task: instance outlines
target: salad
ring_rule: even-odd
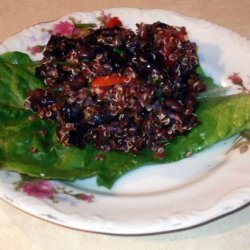
[[[51,179],[73,180],[97,176],[97,183],[110,188],[117,179],[128,171],[146,164],[172,162],[187,157],[216,143],[250,128],[250,98],[248,93],[228,96],[209,97],[208,93],[215,87],[210,78],[206,77],[199,65],[196,45],[187,38],[186,28],[172,26],[159,22],[151,24],[138,24],[135,32],[124,27],[117,16],[106,21],[101,28],[93,24],[75,24],[70,35],[53,34],[44,50],[42,61],[32,62],[28,55],[18,52],[10,52],[0,56],[1,107],[0,112],[0,125],[3,132],[0,136],[0,160],[3,168],[40,178]]]
[[[196,51],[196,45],[188,40],[186,29],[167,25],[159,22],[151,24],[139,24],[136,32],[123,27],[119,19],[100,28],[93,29],[94,24],[84,27],[84,33],[75,32],[69,37],[58,35],[52,35],[43,54],[42,65],[36,68],[36,76],[45,83],[46,89],[39,88],[30,92],[26,102],[26,108],[35,111],[41,119],[55,119],[57,123],[56,129],[57,141],[67,146],[74,145],[82,148],[86,143],[90,143],[97,149],[107,151],[116,150],[138,154],[143,147],[151,150],[160,158],[164,158],[165,154],[164,143],[174,139],[179,135],[184,135],[199,123],[194,111],[197,105],[196,94],[205,90],[206,86],[196,72],[198,65],[198,59]]]

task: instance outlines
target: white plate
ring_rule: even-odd
[[[18,174],[4,171],[0,171],[0,197],[17,207],[31,214],[49,221],[76,229],[115,234],[143,234],[165,232],[187,228],[203,223],[228,213],[250,202],[250,152],[241,153],[238,149],[226,153],[235,143],[235,138],[231,138],[189,158],[176,163],[143,167],[126,175],[116,182],[112,190],[96,187],[95,178],[72,183],[49,181],[33,183],[24,179]],[[135,24],[141,22],[150,23],[159,21],[178,26],[186,26],[191,40],[198,44],[200,61],[207,74],[213,77],[216,81],[227,87],[231,84],[228,76],[235,72],[239,73],[245,84],[249,86],[250,42],[231,31],[206,21],[192,18],[173,12],[157,10],[122,9],[104,10],[106,14],[110,13],[114,16],[118,16],[127,27],[135,28]],[[63,20],[67,20],[71,17],[84,23],[97,22],[100,11],[88,13],[74,13],[53,22],[39,24],[28,28],[22,32],[7,39],[0,46],[0,53],[17,50],[28,53],[27,48],[37,45],[45,45],[50,35],[47,31]],[[41,54],[32,57],[36,59],[41,58]],[[233,91],[238,91],[233,86]]]

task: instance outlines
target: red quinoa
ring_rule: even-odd
[[[147,148],[155,152],[157,157],[164,157],[164,143],[175,138],[179,135],[184,135],[199,123],[194,112],[197,106],[196,94],[205,90],[205,86],[196,73],[198,62],[196,45],[188,40],[185,27],[174,27],[159,22],[152,24],[138,24],[136,32],[117,25],[112,28],[104,28],[90,29],[81,36],[76,32],[71,38],[58,35],[52,35],[45,50],[41,66],[36,69],[36,76],[43,80],[46,85],[46,89],[36,89],[29,93],[26,104],[43,119],[52,119],[58,121],[56,130],[58,142],[67,145],[74,145],[78,147],[84,147],[85,143],[91,143],[95,148],[106,151],[115,150],[137,153],[143,148]],[[92,87],[92,82],[100,76],[110,76],[129,77],[135,79],[131,82],[125,81],[109,86]]]

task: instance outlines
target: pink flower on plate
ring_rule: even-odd
[[[93,202],[94,196],[92,195],[80,194],[76,194],[75,197],[76,198],[80,200],[82,200],[88,202]]]
[[[234,73],[227,78],[231,80],[233,84],[242,85],[243,81],[241,77],[240,78],[239,73]]]
[[[32,55],[36,55],[38,53],[44,52],[43,51],[45,47],[46,46],[39,45],[35,45],[37,46],[29,47],[27,48],[28,52],[29,50]]]
[[[27,182],[25,182],[22,187],[23,192],[27,193],[28,195],[33,196],[39,198],[53,198],[54,193],[54,189],[51,183],[47,181],[39,181],[35,183]]]
[[[101,13],[99,17],[97,18],[102,24],[106,24],[111,18],[111,14],[105,14],[104,11],[101,11]]]
[[[75,25],[67,21],[62,21],[60,22],[53,27],[52,34],[57,35],[62,35],[67,36],[72,35],[73,32],[75,28]]]

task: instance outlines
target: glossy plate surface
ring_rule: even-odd
[[[250,151],[243,150],[239,147],[234,150],[230,150],[237,142],[235,137],[217,144],[209,149],[176,163],[150,166],[140,168],[129,173],[116,182],[111,190],[97,187],[95,183],[95,178],[70,183],[66,182],[48,181],[26,179],[18,174],[0,170],[0,197],[15,206],[31,214],[49,221],[76,229],[113,234],[143,234],[165,232],[187,228],[200,224],[228,213],[250,202]],[[206,73],[223,86],[231,86],[231,92],[240,91],[233,85],[227,77],[235,72],[239,74],[249,89],[250,75],[249,63],[250,59],[250,42],[231,31],[206,21],[189,17],[173,12],[161,10],[144,10],[123,8],[104,10],[104,13],[119,17],[126,27],[135,28],[135,24],[140,22],[149,23],[160,21],[171,25],[187,27],[190,39],[198,44],[200,62]],[[69,21],[73,19],[85,23],[93,22],[97,23],[102,11],[83,13],[74,13],[52,22],[35,25],[5,40],[0,46],[0,54],[9,51],[15,50],[30,53],[33,59],[40,59],[39,46],[47,43],[50,35],[48,31],[52,29],[61,21]]]

